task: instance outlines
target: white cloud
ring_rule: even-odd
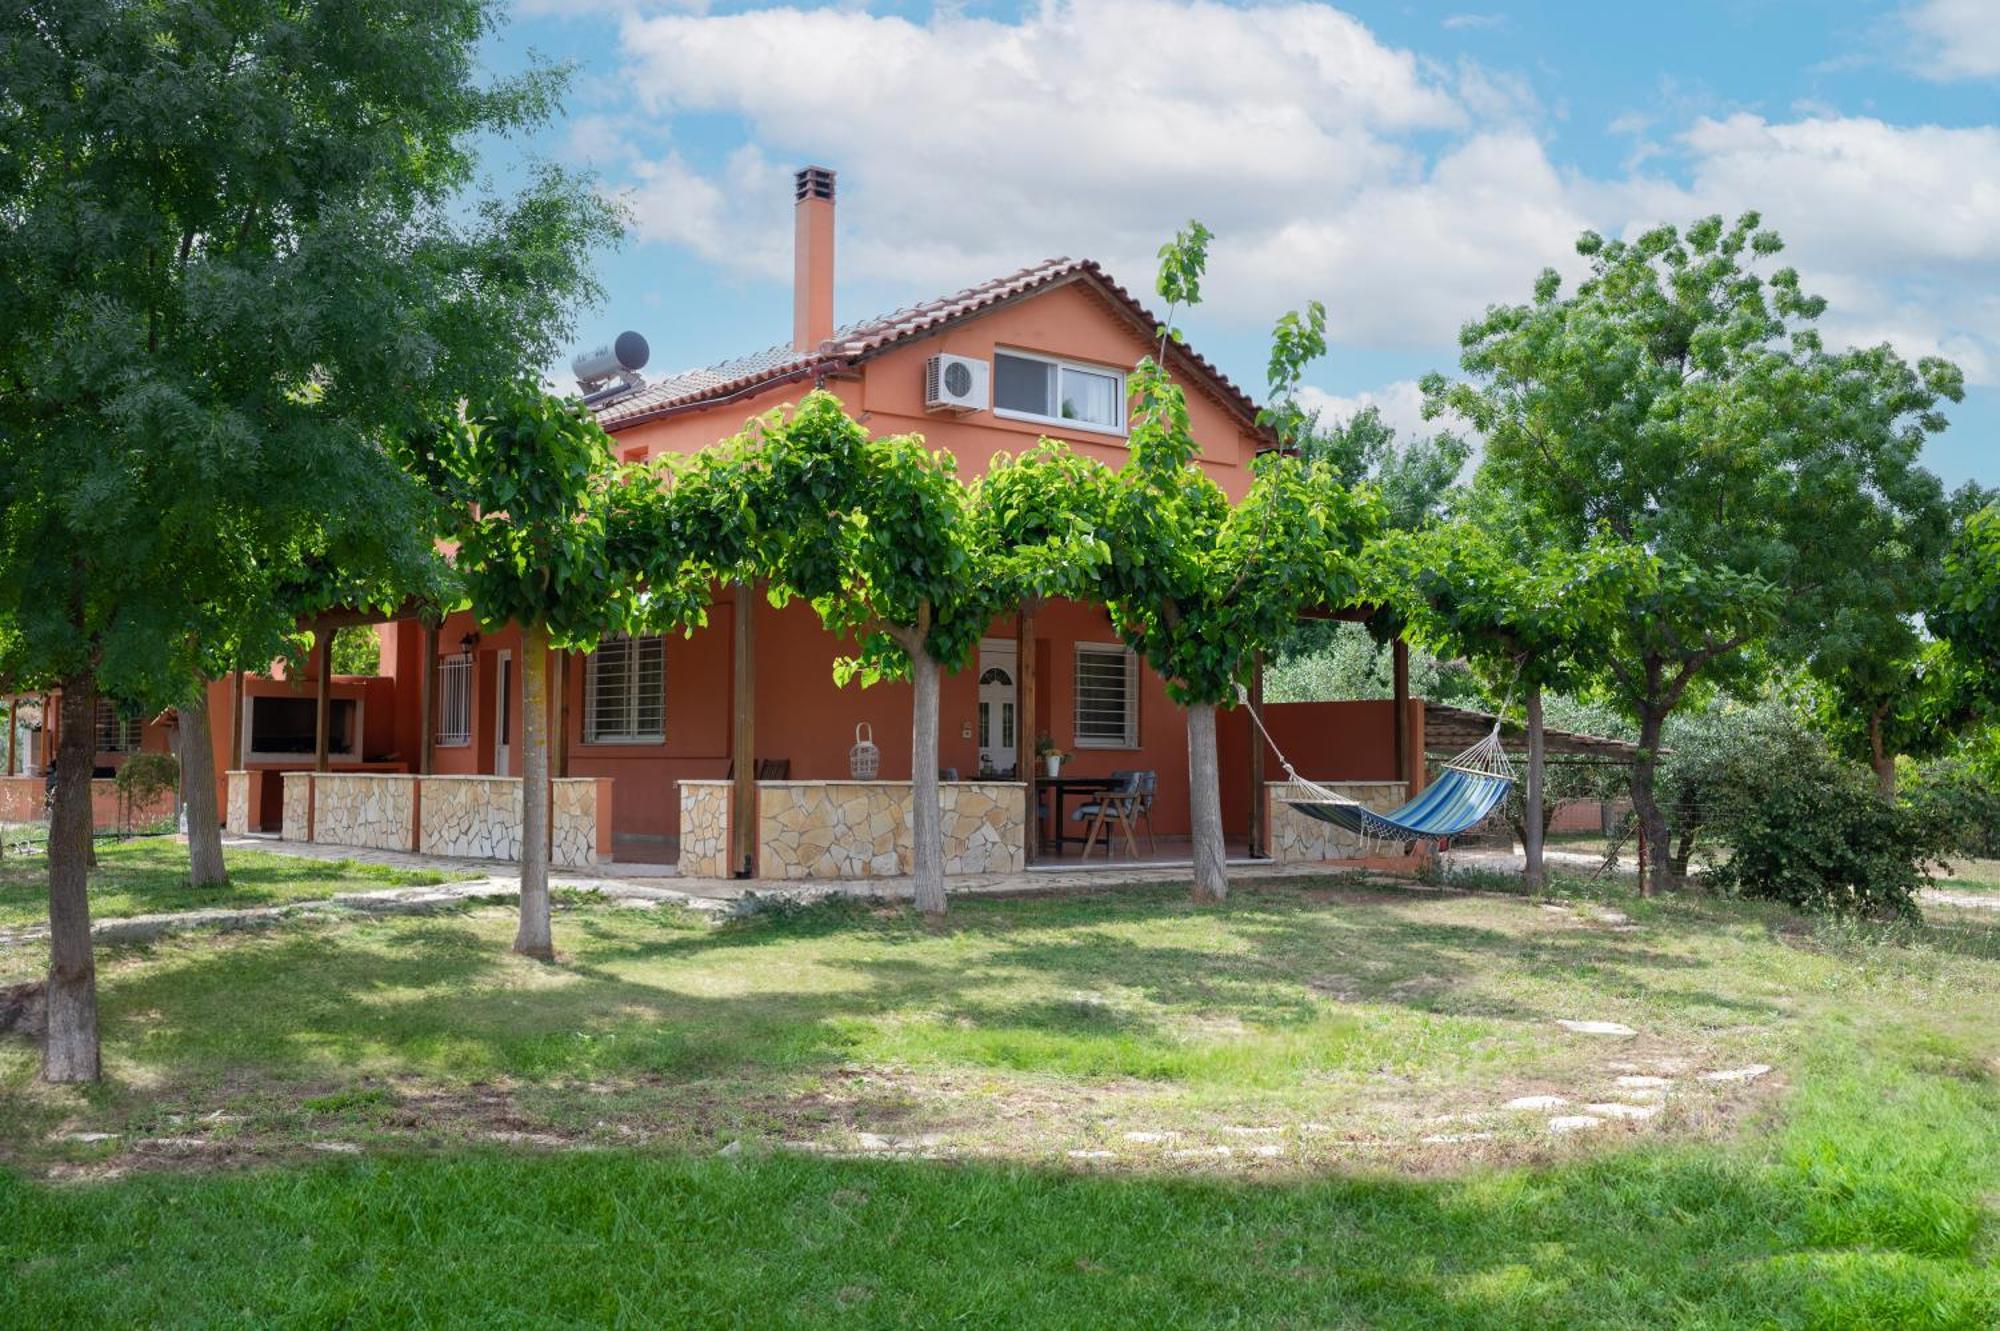
[[[1273,0],[1236,7],[1207,0],[1049,0],[1008,22],[941,10],[923,21],[851,8],[629,13],[623,24],[624,82],[660,143],[680,115],[740,119],[744,144],[718,165],[676,151],[624,149],[638,235],[754,276],[782,281],[790,268],[790,168],[814,160],[841,172],[841,278],[920,299],[1055,254],[1088,254],[1143,290],[1160,240],[1191,216],[1217,230],[1204,324],[1249,329],[1312,296],[1326,300],[1335,340],[1433,352],[1447,364],[1458,327],[1492,303],[1525,299],[1540,267],[1579,270],[1572,240],[1587,225],[1613,233],[1756,206],[1783,235],[1810,285],[1833,300],[1828,335],[1954,355],[1977,383],[2000,377],[2000,324],[1990,292],[2000,287],[2000,128],[1906,126],[1800,108],[1787,119],[1707,115],[1676,100],[1656,118],[1623,117],[1615,129],[1637,139],[1625,167],[1598,177],[1556,169],[1543,142],[1533,88],[1518,76],[1440,62],[1385,44],[1355,19],[1320,4]],[[1942,0],[1911,15],[1944,22],[1956,11]],[[593,145],[606,131],[594,122],[574,132]]]
[[[1447,16],[1442,22],[1442,26],[1448,30],[1485,29],[1498,29],[1506,26],[1508,20],[1504,14],[1496,13],[1458,13]]]
[[[1903,18],[1912,35],[1911,68],[1928,78],[1940,80],[2000,77],[2000,20],[1992,0],[1922,0],[1904,11]]]
[[[1439,423],[1425,421],[1422,417],[1422,393],[1416,380],[1405,379],[1392,382],[1377,389],[1361,391],[1352,395],[1333,394],[1310,386],[1302,388],[1299,399],[1305,410],[1318,412],[1323,422],[1329,424],[1345,421],[1371,406],[1377,408],[1384,422],[1396,430],[1401,441],[1437,433],[1441,427]]]

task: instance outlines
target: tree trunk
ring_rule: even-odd
[[[544,625],[524,625],[522,632],[522,813],[520,917],[514,952],[546,962],[554,960],[549,898],[550,814],[549,746],[547,700],[548,632]]]
[[[1219,767],[1216,736],[1216,704],[1199,702],[1186,707],[1189,761],[1189,788],[1193,869],[1193,899],[1198,905],[1224,902],[1228,893],[1219,783]]]
[[[1544,858],[1544,809],[1545,743],[1542,690],[1538,683],[1529,683],[1526,694],[1526,713],[1528,748],[1526,785],[1523,802],[1524,883],[1530,891],[1539,893],[1545,885],[1546,877]]]
[[[917,907],[927,916],[937,920],[946,914],[947,902],[943,875],[941,816],[938,775],[939,665],[919,644],[910,649],[914,695],[912,730],[912,826],[914,849],[913,886]]]
[[[1664,715],[1650,707],[1642,706],[1638,750],[1631,773],[1631,788],[1635,809],[1650,861],[1640,883],[1641,896],[1649,896],[1674,886],[1666,820],[1658,802],[1656,788],[1658,753],[1664,722]]]
[[[1871,712],[1869,723],[1869,735],[1871,766],[1876,776],[1878,796],[1885,801],[1893,803],[1897,795],[1896,755],[1887,751],[1883,731],[1883,723],[1889,706],[1885,704]]]
[[[217,801],[207,685],[200,685],[190,701],[178,708],[177,742],[181,789],[186,808],[191,885],[197,888],[225,885],[228,879],[222,851],[221,824]]]
[[[100,1075],[95,978],[87,887],[87,865],[92,838],[91,782],[96,698],[94,678],[86,671],[63,680],[60,739],[48,842],[49,877],[50,963],[46,1000],[46,1033],[41,1077],[51,1083],[95,1082]]]

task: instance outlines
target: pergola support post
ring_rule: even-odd
[[[1394,711],[1394,756],[1397,779],[1405,784],[1406,794],[1414,790],[1415,780],[1412,768],[1409,677],[1409,651],[1407,643],[1399,636],[1393,643],[1392,660]]]
[[[1261,731],[1253,724],[1246,727],[1249,751],[1249,776],[1250,780],[1248,854],[1253,859],[1270,858],[1267,842],[1268,802],[1265,774],[1265,743]],[[1263,654],[1259,652],[1253,656],[1249,686],[1249,706],[1258,717],[1262,717],[1264,693]]]
[[[1016,771],[1024,785],[1023,864],[1028,866],[1037,862],[1043,821],[1037,816],[1037,757],[1033,749],[1036,722],[1037,660],[1035,632],[1036,601],[1022,601],[1017,614],[1016,655],[1017,688],[1015,737]]]
[[[734,587],[732,664],[733,668],[732,784],[729,827],[731,870],[737,878],[755,877],[756,815],[755,705],[755,586],[741,581]]]
[[[439,626],[427,618],[422,621],[419,678],[419,717],[418,774],[425,777],[434,773],[436,720],[436,697],[439,667],[438,653]]]

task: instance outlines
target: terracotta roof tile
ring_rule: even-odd
[[[597,407],[600,423],[610,431],[685,410],[691,410],[742,394],[851,367],[906,341],[1035,292],[1070,281],[1088,280],[1148,335],[1159,321],[1144,305],[1092,260],[1054,258],[946,296],[843,327],[811,352],[781,345],[709,366],[663,377],[637,391]],[[1182,344],[1172,354],[1253,426],[1257,409],[1253,400],[1203,357]]]

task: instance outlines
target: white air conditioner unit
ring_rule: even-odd
[[[986,361],[957,355],[942,354],[929,357],[925,366],[925,410],[964,412],[984,410],[988,407],[990,370]]]

